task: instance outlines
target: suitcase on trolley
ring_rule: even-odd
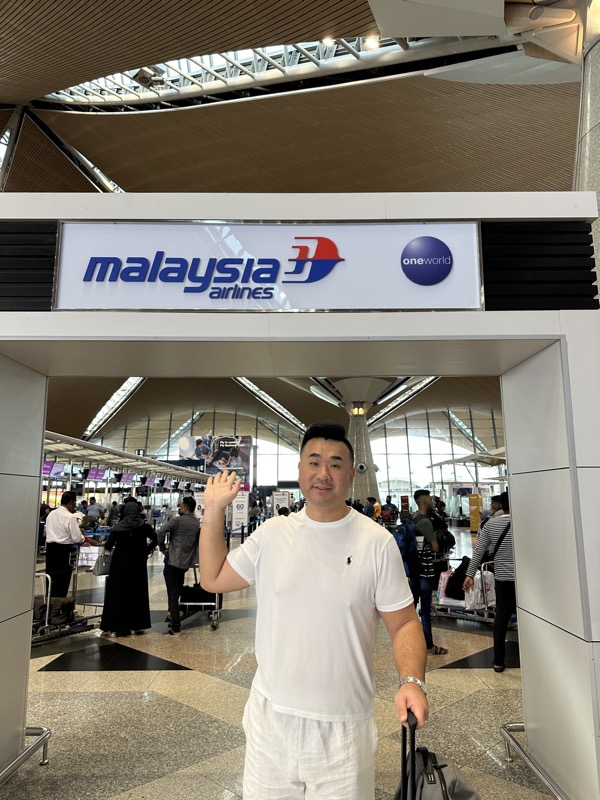
[[[48,598],[37,594],[34,598],[33,615],[33,620],[35,624],[40,625],[44,624],[47,616],[49,624],[56,625],[62,625],[74,622],[75,608],[75,602],[70,598],[50,598],[50,608],[49,613],[47,608]]]
[[[409,732],[403,725],[402,730],[402,780],[392,800],[481,800],[480,796],[470,785],[462,773],[450,759],[435,754],[424,747],[416,747],[415,736],[417,720],[413,713],[409,711],[408,718]],[[407,752],[407,739],[410,743]]]
[[[223,593],[216,596],[214,592],[209,592],[203,588],[200,584],[196,582],[192,585],[184,585],[181,590],[180,601],[183,604],[206,605],[218,605],[219,611],[222,607],[223,601]],[[214,600],[217,596],[218,600]]]

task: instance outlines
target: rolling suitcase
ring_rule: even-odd
[[[402,780],[392,800],[480,800],[479,794],[469,785],[464,776],[451,760],[431,752],[425,747],[415,747],[415,736],[417,720],[412,712],[408,713],[409,733],[403,725],[402,732]],[[407,740],[410,736],[410,745],[407,753]]]

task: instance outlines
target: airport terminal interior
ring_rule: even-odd
[[[13,313],[57,315],[54,267],[58,223],[35,212],[40,196],[75,193],[83,210],[87,195],[149,194],[162,221],[164,196],[237,198],[271,192],[280,198],[329,196],[329,221],[335,221],[336,193],[367,195],[375,204],[382,193],[448,193],[455,220],[464,193],[567,193],[598,190],[595,45],[600,17],[598,3],[581,0],[247,0],[155,3],[139,0],[60,1],[24,0],[0,11],[0,194],[31,206],[31,218],[0,220],[0,324]],[[374,494],[414,511],[413,492],[424,487],[445,501],[455,542],[450,567],[473,553],[481,511],[509,485],[500,370],[471,375],[459,341],[453,352],[455,368],[442,376],[426,366],[412,374],[357,373],[347,358],[336,375],[311,374],[309,349],[275,378],[251,360],[229,377],[158,365],[147,378],[133,355],[106,350],[96,374],[92,351],[75,348],[80,364],[37,370],[48,376],[40,501],[56,508],[67,489],[108,506],[133,492],[144,506],[149,522],[159,528],[187,493],[200,497],[205,477],[192,462],[195,440],[248,442],[247,487],[264,501],[263,516],[274,513],[274,491],[297,503],[297,453],[305,428],[316,420],[331,419],[366,435],[369,445],[360,449]],[[254,647],[256,600],[253,587],[225,596],[221,612],[189,608],[179,638],[170,637],[162,556],[156,550],[147,562],[152,626],[145,634],[103,638],[99,626],[106,578],[94,575],[82,547],[74,583],[78,620],[33,632],[25,724],[50,728],[47,765],[40,766],[41,748],[0,785],[0,797],[10,800],[235,800],[241,798],[245,741],[241,718],[256,666]],[[417,741],[457,763],[483,800],[538,800],[558,796],[518,755],[509,761],[500,727],[524,722],[518,618],[508,628],[505,672],[492,670],[492,604],[471,613],[435,602],[433,638],[447,653],[427,656],[431,717]],[[518,329],[517,316],[566,310],[599,313],[592,237],[597,224],[588,211],[562,222],[538,220],[540,240],[521,218],[509,229],[478,222],[486,250],[485,302],[473,314],[506,313]],[[376,800],[392,800],[399,782],[401,728],[393,702],[398,679],[384,625],[380,626],[375,661],[377,727]],[[202,365],[204,324],[197,312],[181,345]],[[94,309],[84,319],[90,344],[97,333]],[[45,572],[45,547],[40,537],[34,572]],[[230,547],[237,548],[248,531],[234,525]],[[209,334],[229,332],[214,313]],[[243,201],[226,221],[243,222]],[[252,223],[263,219],[259,198]],[[534,322],[521,340],[535,339]]]
[[[175,507],[196,485],[186,480],[184,489],[150,487],[142,486],[142,470],[162,476],[175,467],[189,442],[210,441],[213,432],[233,440],[249,435],[259,446],[249,474],[265,501],[265,515],[271,514],[270,493],[279,490],[288,503],[300,499],[297,483],[298,422],[328,418],[348,426],[354,392],[382,402],[363,403],[370,415],[387,410],[372,434],[371,444],[381,502],[389,492],[398,506],[417,489],[425,486],[445,497],[456,542],[450,567],[471,555],[476,536],[471,530],[468,493],[479,487],[482,508],[490,509],[490,497],[506,487],[503,422],[498,378],[459,379],[412,376],[403,379],[342,377],[251,381],[243,388],[232,379],[174,380],[146,379],[116,388],[102,379],[50,380],[46,424],[69,433],[47,435],[44,459],[73,462],[72,483],[80,495],[95,496],[108,507],[112,498],[120,502],[130,490],[113,481],[114,467],[102,480],[82,483],[82,469],[118,464],[117,449],[163,457],[163,462],[140,463],[136,489],[149,517]],[[167,603],[162,556],[157,550],[148,563],[152,628],[143,635],[104,639],[98,627],[106,579],[90,572],[97,550],[87,556],[85,547],[80,550],[77,584],[77,612],[91,627],[66,626],[35,637],[31,657],[28,723],[52,728],[48,766],[40,766],[34,755],[3,788],[13,800],[39,795],[48,798],[120,798],[197,797],[207,800],[241,797],[244,740],[241,719],[256,665],[253,653],[256,604],[253,587],[226,596],[216,630],[212,624],[213,606],[189,607],[180,638],[168,637]],[[471,613],[439,605],[434,616],[434,641],[449,653],[428,656],[427,677],[431,700],[431,720],[418,742],[455,759],[483,798],[530,800],[553,795],[518,757],[508,763],[499,726],[523,720],[517,622],[508,629],[506,671],[499,675],[492,670],[492,606]],[[390,800],[399,783],[400,727],[393,700],[398,683],[388,636],[381,625],[376,654],[376,711],[379,739],[376,766],[376,800]],[[104,386],[110,416],[99,416],[87,442],[71,437],[94,414]],[[53,505],[67,485],[62,478],[45,478],[43,499]],[[88,398],[67,421],[61,398],[68,389]],[[240,546],[241,532],[236,529],[230,546]],[[43,548],[38,555],[37,571],[44,572]],[[190,402],[205,403],[203,413]],[[195,582],[191,570],[185,582]],[[140,419],[141,408],[151,415]],[[453,409],[443,406],[451,398]]]
[[[146,798],[195,796],[212,800],[240,797],[244,744],[241,717],[254,671],[253,642],[255,603],[251,588],[226,597],[218,630],[212,630],[206,613],[200,610],[184,621],[181,640],[165,636],[166,595],[162,573],[162,558],[157,554],[150,562],[149,573],[153,627],[145,636],[103,640],[95,630],[34,647],[31,660],[29,719],[52,727],[49,767],[40,767],[33,758],[6,786],[7,796],[19,800],[39,793],[46,798]],[[431,689],[432,722],[419,741],[456,759],[483,797],[533,799],[550,796],[522,762],[506,763],[503,744],[498,731],[500,724],[519,721],[522,717],[517,632],[510,631],[506,673],[498,675],[491,668],[490,623],[441,619],[435,622],[435,642],[449,649],[448,655],[429,656],[427,681]],[[391,662],[389,639],[382,629],[376,659],[377,721],[380,740],[377,758],[377,799],[391,798],[399,781],[399,724],[393,702],[398,676]],[[86,602],[102,601],[102,580],[83,571],[79,577],[78,602],[84,613],[97,610]],[[472,534],[457,529],[457,556],[470,553]]]
[[[146,635],[106,640],[93,630],[32,648],[28,723],[52,727],[48,766],[40,767],[35,756],[2,788],[8,800],[25,800],[34,796],[59,800],[106,798],[117,800],[154,800],[167,796],[174,799],[231,800],[241,797],[244,737],[240,722],[255,668],[253,652],[255,600],[252,588],[225,597],[219,629],[212,631],[207,613],[197,612],[183,622],[181,639],[165,636],[166,593],[162,573],[162,557],[157,553],[148,564],[153,628]],[[484,800],[541,800],[552,795],[519,758],[508,764],[499,725],[523,721],[517,629],[508,631],[507,670],[499,675],[492,670],[491,624],[441,618],[434,621],[434,642],[449,649],[448,655],[428,656],[427,677],[431,700],[431,719],[418,742],[456,761]],[[381,625],[376,654],[376,714],[379,742],[376,758],[376,799],[391,800],[400,780],[400,728],[393,700],[397,687],[397,673],[391,662],[389,638]],[[101,598],[103,580],[83,571],[79,578],[80,603]],[[457,555],[470,553],[472,534],[456,529]]]

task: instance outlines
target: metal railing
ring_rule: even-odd
[[[515,738],[514,733],[524,733],[526,726],[522,723],[513,723],[500,726],[500,732],[505,741],[506,759],[509,763],[514,760],[511,751],[511,747],[521,759],[526,764],[553,795],[559,800],[570,800],[544,770],[526,750],[520,742]]]
[[[27,760],[41,747],[42,749],[42,758],[40,762],[40,766],[47,766],[49,762],[48,755],[48,741],[52,734],[51,729],[44,727],[25,727],[25,736],[35,736],[36,740],[27,747],[0,772],[0,786]]]

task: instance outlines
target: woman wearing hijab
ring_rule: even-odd
[[[157,535],[153,528],[142,520],[137,501],[131,497],[125,500],[121,520],[114,525],[105,545],[106,550],[113,550],[109,574],[107,578],[104,606],[100,626],[105,637],[125,636],[131,633],[140,634],[151,626],[148,587],[147,558],[157,545]]]

